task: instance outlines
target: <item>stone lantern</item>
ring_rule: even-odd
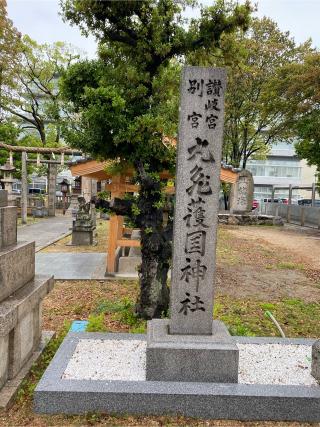
[[[13,172],[17,169],[11,164],[10,163],[8,159],[7,161],[4,165],[0,166],[0,173],[2,177],[1,181],[4,185],[4,189],[8,192],[8,198],[12,200],[12,185],[15,180],[13,177]]]

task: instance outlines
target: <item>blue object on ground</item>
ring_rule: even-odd
[[[87,324],[88,326],[88,321],[82,320],[84,321],[73,321],[71,326],[70,328],[70,332],[85,332],[86,330]]]

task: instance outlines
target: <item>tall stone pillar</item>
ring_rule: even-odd
[[[55,216],[56,196],[57,171],[57,165],[55,164],[49,164],[48,167],[49,170],[48,175],[48,216]]]
[[[176,198],[174,219],[172,276],[170,292],[170,320],[162,319],[154,319],[148,323],[146,362],[146,381],[220,382],[233,383],[238,382],[238,367],[239,351],[223,322],[213,320],[213,302],[216,274],[215,261],[219,200],[224,107],[224,95],[226,87],[226,71],[220,68],[186,67],[183,72],[180,85],[179,136],[177,155]]]

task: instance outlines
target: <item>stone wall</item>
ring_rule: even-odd
[[[266,215],[242,214],[222,213],[218,215],[218,220],[219,224],[238,225],[278,225],[282,226],[284,223],[281,217],[278,216]]]

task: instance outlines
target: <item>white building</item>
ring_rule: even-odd
[[[271,198],[272,190],[272,186],[283,186],[287,187],[291,184],[294,186],[310,186],[316,182],[316,167],[312,167],[308,166],[305,160],[299,160],[295,153],[294,146],[281,142],[274,146],[271,151],[266,160],[249,160],[247,163],[247,168],[253,175],[255,187],[254,192],[254,198],[258,200],[266,198]],[[302,198],[311,198],[311,192],[303,190],[293,190],[293,198],[297,199]],[[276,190],[275,194],[275,198],[288,198],[288,190]]]

